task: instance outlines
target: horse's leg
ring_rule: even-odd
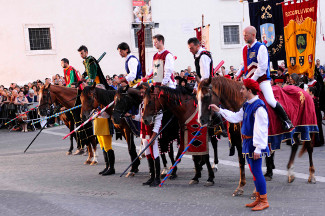
[[[266,181],[271,181],[273,176],[273,169],[275,169],[274,160],[275,152],[272,152],[270,156],[271,157],[265,157],[265,159],[267,170],[265,174],[264,175]]]
[[[234,134],[235,135],[231,135],[231,141],[234,146],[235,144],[235,146],[237,150],[239,165],[240,175],[239,184],[238,186],[232,195],[233,196],[239,196],[243,195],[244,191],[244,186],[246,185],[245,166],[245,159],[242,154],[242,145],[241,138],[237,136]]]
[[[173,143],[170,143],[169,150],[168,154],[171,162],[171,166],[173,166],[175,162],[174,156]]]
[[[93,149],[94,155],[93,159],[90,165],[94,165],[98,164],[98,160],[97,155],[98,157],[97,150],[97,142],[95,137],[92,137],[91,140],[91,144]]]
[[[182,152],[184,149],[184,143],[183,145],[180,141],[180,138],[178,138],[177,141],[179,145],[178,151],[176,156],[176,160],[175,158],[176,162],[180,156],[181,156]],[[169,179],[171,179],[172,180],[177,178],[177,174],[176,173],[178,168],[176,167],[178,166],[175,166],[171,174],[170,175]],[[182,135],[182,140],[184,140],[184,131],[181,131],[180,134],[181,137]],[[181,162],[180,160],[179,162]]]
[[[218,161],[219,163],[218,156],[218,148],[217,150],[218,144],[218,140],[216,135],[212,135],[214,136],[210,136],[211,143],[214,151],[214,161],[213,168],[216,172],[218,169]]]
[[[132,162],[136,159],[138,155],[137,154],[135,145],[134,140],[134,136],[131,131],[125,128],[123,131],[125,135],[124,135],[126,139],[128,146],[128,151]],[[133,164],[131,169],[129,173],[126,176],[126,177],[133,176],[139,171],[138,168],[138,167],[140,163],[139,157]]]
[[[163,161],[163,166],[164,166],[162,171],[160,175],[161,178],[164,178],[166,176],[168,168],[167,167],[167,162],[165,153],[161,153],[160,156],[161,154],[162,163]]]
[[[294,170],[294,161],[298,148],[300,141],[297,134],[294,134],[293,139],[294,139],[294,143],[291,147],[291,152],[288,164],[287,163],[288,175],[288,183],[292,183],[293,182],[295,178],[293,170]]]
[[[195,175],[189,183],[190,185],[193,184],[198,184],[199,182],[199,178],[201,178],[201,163],[200,165],[201,160],[201,156],[195,155],[194,156],[193,154],[192,159],[194,163],[195,169]]]
[[[91,161],[93,157],[93,153],[91,144],[89,140],[88,140],[87,144],[85,145],[87,145],[88,153],[88,157],[86,161],[85,160],[84,164],[91,164]]]
[[[309,157],[309,165],[310,163],[309,172],[310,174],[308,179],[308,183],[310,183],[315,184],[316,182],[315,175],[314,177],[315,169],[313,163],[312,155],[313,153],[313,143],[315,143],[316,135],[317,134],[312,134],[312,140],[310,141],[306,141],[305,143]],[[300,154],[299,156],[301,156]]]
[[[205,165],[206,164],[209,176],[207,181],[204,186],[210,186],[214,185],[214,181],[213,181],[215,177],[214,172],[211,166],[210,162],[209,158],[210,160],[209,154],[204,155],[202,156],[204,161],[205,161]]]

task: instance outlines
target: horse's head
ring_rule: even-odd
[[[140,90],[132,88],[131,88],[127,85],[128,86],[120,87],[115,95],[114,100],[115,101],[113,113],[113,119],[115,124],[120,124],[121,122],[121,117],[122,117],[134,107],[138,107],[142,100],[141,93],[140,95]]]
[[[159,87],[157,87],[151,86],[150,88],[146,89],[146,91],[144,94],[144,107],[143,114],[142,118],[144,123],[147,125],[149,125],[153,123],[155,115],[157,115],[158,112],[163,109],[161,101],[161,94],[163,94],[163,90],[159,89]]]
[[[197,97],[199,109],[198,121],[202,126],[210,123],[213,112],[209,109],[209,105],[211,104],[215,104],[219,105],[220,104],[220,100],[218,96],[214,92],[212,88],[211,81],[211,79],[206,79],[202,81],[201,81],[198,87],[197,93]]]
[[[80,116],[83,120],[87,120],[85,119],[88,118],[92,110],[97,108],[99,105],[97,98],[96,92],[95,85],[93,86],[86,86],[83,90],[80,96],[80,99],[82,104],[81,111],[81,116]]]
[[[51,84],[47,85],[45,85],[40,88],[39,95],[39,103],[38,112],[40,116],[46,116],[52,107],[51,105],[55,102],[56,99],[54,94],[52,94],[50,90]]]

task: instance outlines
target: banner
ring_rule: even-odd
[[[251,25],[255,27],[257,31],[256,37],[258,41],[264,42],[266,45],[269,53],[270,59],[275,69],[279,68],[278,67],[278,61],[286,59],[285,46],[284,40],[283,19],[282,9],[281,5],[276,5],[284,0],[275,0],[273,1],[262,1],[253,3],[252,0],[249,4],[249,9],[250,21]]]
[[[142,21],[147,22],[152,22],[151,5],[151,0],[132,0],[133,4],[133,8],[134,22],[141,22],[143,16],[144,20]]]
[[[314,75],[315,61],[315,53],[316,33],[317,11],[317,0],[310,0],[308,1],[301,1],[300,3],[296,3],[296,1],[285,4],[282,5],[283,11],[284,29],[285,41],[285,45],[287,57],[288,70],[289,74],[294,73],[301,74],[308,73],[309,78]]]
[[[145,63],[145,28],[143,22],[141,24],[141,28],[137,33],[138,40],[138,44],[139,60],[141,64],[142,73],[142,77],[144,77],[146,76]]]
[[[196,34],[196,36],[201,43],[201,46],[205,48],[208,51],[210,51],[209,34],[209,29],[210,25],[208,25],[204,27],[202,31],[202,27],[195,28]]]

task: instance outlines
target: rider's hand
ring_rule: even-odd
[[[255,153],[254,151],[253,159],[256,160],[260,158],[260,154],[259,153]]]
[[[192,91],[193,94],[197,94],[197,89],[193,89],[193,93]]]
[[[220,108],[218,106],[214,104],[210,104],[209,107],[209,109],[213,110],[211,111],[219,112],[220,110]]]

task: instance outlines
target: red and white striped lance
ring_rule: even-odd
[[[214,74],[218,71],[225,62],[224,61],[223,59],[215,68],[214,70]]]
[[[71,132],[64,137],[63,136],[63,140],[70,136],[72,134],[79,130],[79,129],[89,122],[94,119],[108,108],[112,106],[113,105],[115,101],[112,102],[108,105],[99,111],[98,113],[94,115],[84,122],[79,126]]]

